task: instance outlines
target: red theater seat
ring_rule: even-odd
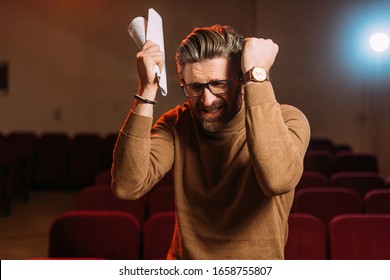
[[[79,191],[76,196],[75,210],[107,211],[120,211],[129,213],[133,215],[138,221],[142,225],[146,221],[147,210],[148,194],[136,200],[131,201],[118,199],[113,193],[110,186],[103,185],[101,186],[93,186],[87,187]]]
[[[137,220],[130,214],[122,212],[104,211],[75,211],[62,214],[54,219],[50,230],[49,241],[49,249],[48,258],[89,258],[123,260],[140,259],[141,237],[141,229]]]
[[[375,189],[368,192],[366,194],[364,197],[364,204],[365,212],[368,213],[375,214],[373,213],[382,214],[390,214],[390,189],[386,188],[387,189]]]
[[[0,201],[0,205],[1,209],[5,215],[9,215],[11,212],[11,202],[12,198],[15,166],[17,161],[15,160],[16,156],[16,152],[13,144],[9,141],[5,139],[0,139],[0,196],[1,194]]]
[[[379,188],[384,188],[386,187],[384,179],[378,173],[374,172],[337,172],[331,176],[330,182],[330,186],[335,187],[340,187],[349,188],[355,191],[360,194],[362,199],[366,193],[371,190]]]
[[[331,249],[331,259],[338,260],[390,260],[390,215],[382,214],[347,214],[336,217],[332,220],[329,227]]]
[[[63,188],[67,185],[68,181],[70,142],[68,135],[63,133],[46,133],[39,138],[37,154],[37,158],[34,181],[34,188],[41,189],[56,189]]]
[[[15,183],[16,187],[18,187],[20,192],[22,192],[23,198],[26,202],[29,198],[28,193],[33,182],[34,168],[36,162],[36,158],[38,143],[38,138],[35,133],[31,132],[13,131],[6,138],[14,145],[19,163],[16,174],[17,179]]]
[[[119,133],[110,133],[104,138],[103,143],[103,162],[102,169],[110,169],[112,164],[113,151],[117,140],[118,134]]]
[[[302,176],[296,188],[299,189],[313,187],[323,187],[328,186],[329,182],[329,180],[323,173],[314,171],[305,171],[302,175]]]
[[[144,226],[143,245],[143,258],[147,260],[160,259],[165,259],[171,243],[175,225],[175,212],[159,212],[150,217]]]
[[[102,161],[102,146],[103,142],[101,138],[98,134],[89,134],[82,133],[75,135],[72,142],[72,146],[70,154],[69,171],[69,181],[72,186],[79,187],[90,185],[94,182],[95,175],[99,172],[101,167]]]
[[[288,220],[289,228],[289,233],[287,242],[285,248],[285,260],[322,260],[327,258],[327,235],[326,228],[321,220],[311,215],[307,214],[291,213]]]
[[[174,212],[175,210],[174,199],[174,191],[173,187],[171,187],[165,186],[167,187],[163,187],[152,190],[148,204],[148,210],[149,216],[151,216],[156,213],[161,212]]]
[[[297,191],[294,201],[294,213],[304,213],[313,215],[317,217],[327,226],[331,219],[340,214],[353,213],[362,213],[362,198],[355,192],[347,188],[335,188],[325,187],[319,188],[308,188]]]
[[[368,153],[351,151],[345,151],[337,154],[335,161],[335,172],[347,171],[370,172],[378,172],[378,164],[376,155],[372,153]]]
[[[304,160],[304,170],[307,171],[314,171],[319,172],[323,174],[328,177],[334,172],[334,155],[330,151],[316,150],[308,150],[305,155]]]
[[[96,174],[94,180],[94,185],[111,185],[111,171],[110,169],[106,169],[106,170],[101,171]]]

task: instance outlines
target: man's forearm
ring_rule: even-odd
[[[283,105],[283,112],[281,106],[276,101],[273,91],[272,86],[269,84],[254,85],[246,89],[246,121],[248,148],[251,156],[251,162],[254,168],[257,179],[263,190],[268,195],[276,195],[285,193],[293,189],[298,181],[303,170],[303,157],[308,144],[310,133],[310,129],[306,117],[297,109],[291,106]]]
[[[144,185],[148,173],[150,154],[150,130],[152,122],[152,118],[138,115],[134,111],[130,111],[128,116],[118,136],[113,154],[112,177],[112,187],[117,196],[123,199],[136,199],[144,193],[146,184]]]

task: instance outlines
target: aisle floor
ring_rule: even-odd
[[[48,249],[48,239],[51,222],[59,214],[72,210],[74,206],[75,193],[62,191],[37,191],[30,193],[30,202],[23,202],[19,199],[15,199],[12,204],[12,214],[6,217],[0,216],[0,259],[5,260],[21,260],[37,258],[43,258],[47,257]]]

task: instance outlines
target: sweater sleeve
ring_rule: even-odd
[[[172,167],[173,163],[173,138],[168,126],[162,117],[151,130],[152,122],[152,118],[139,115],[131,110],[119,133],[113,154],[113,164],[111,169],[112,179],[112,188],[114,192],[119,198],[131,200],[136,199],[147,193]]]
[[[251,160],[257,179],[264,193],[269,196],[277,195],[289,192],[295,188],[303,172],[303,161],[310,137],[310,129],[308,121],[302,112],[292,106],[277,103],[272,86],[270,82],[262,83],[250,83],[245,87],[246,123],[247,142]]]

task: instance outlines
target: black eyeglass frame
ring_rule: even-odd
[[[197,98],[203,96],[206,87],[213,95],[220,95],[229,93],[231,88],[231,84],[235,79],[240,78],[241,81],[241,78],[239,74],[232,79],[226,80],[216,80],[205,83],[199,83],[185,84],[181,84],[180,86],[184,94],[189,98]],[[227,82],[228,84],[228,91],[221,93],[213,93],[209,85],[215,83],[220,83],[223,82]],[[192,85],[196,86],[200,86],[202,87],[202,91],[200,95],[193,96],[189,96],[186,91],[185,87],[187,86],[191,86]]]

